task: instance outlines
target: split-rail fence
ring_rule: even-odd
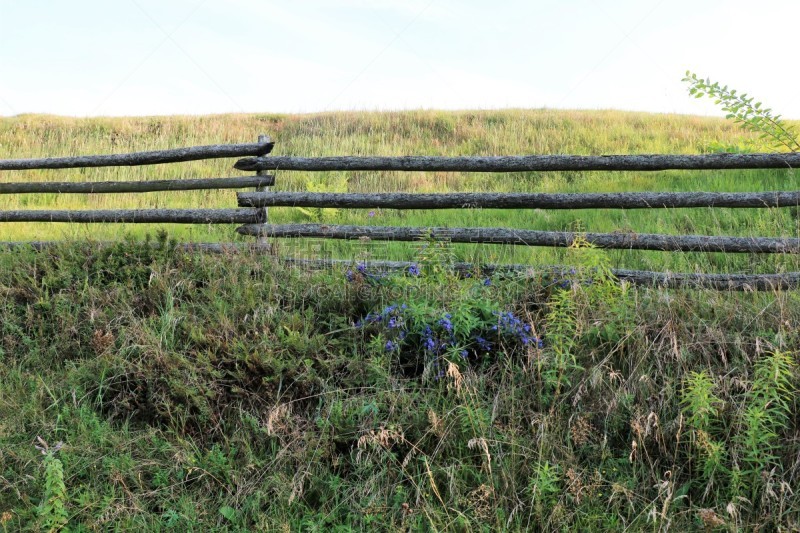
[[[699,192],[577,193],[453,193],[431,194],[403,193],[320,193],[267,191],[276,183],[269,171],[438,171],[466,172],[637,171],[794,168],[800,166],[800,153],[676,155],[613,155],[599,156],[553,155],[475,157],[404,156],[400,157],[310,157],[270,156],[274,144],[268,136],[260,135],[257,143],[206,146],[124,154],[34,159],[0,160],[0,178],[3,171],[150,165],[220,158],[240,157],[233,168],[257,173],[249,176],[146,181],[71,182],[0,182],[0,194],[59,193],[117,193],[254,188],[256,192],[239,192],[235,209],[0,210],[0,222],[163,223],[207,224],[242,224],[236,232],[259,238],[254,250],[269,250],[268,238],[312,238],[411,241],[428,238],[459,243],[507,244],[529,246],[569,247],[578,235],[598,247],[613,249],[741,253],[800,253],[800,238],[786,238],[624,233],[584,233],[497,228],[362,226],[319,224],[269,224],[267,208],[279,206],[332,208],[443,209],[463,208],[500,209],[638,209],[681,208],[784,208],[800,206],[800,191],[778,191],[743,193]],[[800,272],[779,274],[689,274],[615,270],[616,277],[633,283],[677,287],[705,287],[729,290],[770,290],[800,287]],[[455,265],[459,269],[480,268],[485,271],[530,270],[526,265]],[[197,243],[184,245],[192,249],[214,251],[237,249],[234,245]],[[376,261],[374,267],[397,270],[410,264],[401,262]],[[296,264],[323,266],[336,262],[293,259]],[[55,243],[38,242],[34,243],[2,243],[6,246],[30,245],[40,249]]]

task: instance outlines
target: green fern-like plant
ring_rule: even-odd
[[[614,275],[607,254],[588,241],[582,233],[577,232],[569,249],[572,263],[576,265],[569,277],[558,284],[566,290],[557,290],[551,295],[547,317],[547,338],[552,348],[553,364],[548,368],[540,370],[548,383],[552,385],[557,395],[569,381],[567,374],[569,370],[579,368],[575,353],[578,340],[584,332],[580,329],[582,311],[592,309],[594,326],[588,332],[591,337],[617,341],[621,332],[627,328],[628,304],[625,290]]]
[[[728,452],[725,443],[714,438],[714,430],[723,402],[715,393],[716,385],[712,377],[706,369],[698,372],[691,372],[685,381],[681,396],[682,411],[685,417],[687,427],[689,428],[692,444],[698,455],[706,488],[710,490],[716,473],[720,471],[727,472]]]
[[[687,425],[694,431],[709,431],[712,423],[718,413],[718,409],[722,402],[715,394],[715,383],[706,369],[699,372],[691,372],[686,379],[682,395],[681,402]]]
[[[800,151],[800,143],[797,132],[782,120],[781,115],[773,114],[772,109],[764,107],[762,102],[754,102],[755,98],[744,93],[737,93],[736,89],[731,89],[726,85],[722,85],[718,82],[713,82],[708,78],[704,79],[687,70],[683,81],[689,84],[689,93],[696,98],[710,97],[727,113],[726,118],[731,119],[744,129],[758,134],[761,139],[769,144],[772,148],[793,151]]]
[[[742,429],[738,437],[746,472],[756,480],[761,471],[778,464],[778,433],[787,425],[791,412],[790,402],[795,391],[792,379],[795,363],[790,354],[779,351],[764,355],[756,364],[753,382],[746,399],[746,406],[741,421]]]
[[[43,462],[44,472],[45,492],[37,510],[40,524],[43,530],[52,533],[66,531],[68,516],[66,505],[68,501],[62,462],[55,456],[61,447],[61,443],[51,447],[43,439],[38,438],[41,446],[37,446],[44,456]]]

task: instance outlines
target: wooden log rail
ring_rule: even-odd
[[[206,224],[257,223],[261,222],[260,209],[240,209],[132,209],[110,210],[36,210],[0,211],[0,222],[58,222],[81,223],[163,223]]]
[[[706,289],[736,291],[770,291],[794,289],[800,287],[800,272],[789,272],[781,274],[714,274],[692,273],[669,273],[623,269],[612,269],[612,273],[618,280],[641,286],[652,286],[679,289]],[[570,267],[558,266],[547,267],[515,264],[477,264],[457,262],[452,265],[457,273],[465,275],[478,273],[487,277],[496,274],[507,274],[524,275],[528,277],[548,276],[556,283],[573,277]],[[316,269],[321,269],[348,265],[355,266],[353,260],[288,258],[283,261],[295,266]],[[401,261],[370,261],[363,264],[368,270],[389,271],[405,271],[417,263]]]
[[[698,252],[755,253],[778,253],[795,254],[800,253],[800,238],[731,237],[624,233],[581,233],[554,231],[544,231],[498,228],[441,228],[366,226],[309,224],[296,224],[276,225],[252,224],[239,227],[236,232],[244,235],[280,238],[321,238],[351,240],[414,241],[429,239],[447,241],[455,243],[479,243],[533,246],[570,247],[578,235],[600,248],[615,249]]]
[[[706,289],[736,291],[776,291],[800,288],[800,272],[789,272],[781,274],[725,274],[673,273],[620,269],[615,269],[611,271],[617,279],[636,285],[677,289]],[[476,264],[459,262],[453,264],[453,270],[463,275],[478,273],[482,275],[507,274],[522,275],[527,277],[548,276],[556,283],[571,276],[570,268],[562,266],[549,267],[513,264]],[[270,245],[221,243],[179,243],[175,249],[190,253],[206,253],[227,255],[244,253],[269,254],[275,252]],[[340,268],[346,266],[355,266],[353,260],[290,258],[274,259],[290,266],[311,269]],[[0,248],[16,250],[32,249],[38,251],[70,245],[60,241],[34,241],[30,242],[0,242]],[[416,263],[400,261],[370,261],[364,265],[369,271],[399,271],[406,270]],[[99,241],[85,243],[91,246],[106,247],[115,243]],[[159,243],[150,243],[151,246],[158,247]]]
[[[501,156],[484,157],[462,156],[458,157],[424,156],[369,157],[355,156],[323,157],[312,158],[281,156],[242,158],[234,164],[235,168],[246,171],[277,170],[308,171],[442,171],[465,172],[519,172],[542,171],[646,171],[679,170],[766,169],[783,169],[800,167],[800,153],[669,155],[656,154],[636,155],[609,155],[595,156],[561,155]]]
[[[463,193],[428,194],[402,193],[316,193],[296,192],[264,193],[238,193],[238,205],[245,207],[289,206],[296,207],[426,209],[448,209],[461,208],[504,209],[516,208],[529,209],[601,209],[606,208],[627,209],[724,207],[733,208],[752,208],[787,207],[800,205],[800,191],[771,191],[754,193],[672,192],[646,193]]]
[[[0,183],[0,194],[37,193],[141,193],[146,192],[202,190],[248,188],[265,186],[274,184],[274,175],[221,178],[184,179],[170,180],[132,181],[74,182],[35,182],[13,183]]]
[[[166,150],[139,152],[124,154],[100,155],[31,159],[0,160],[0,171],[11,170],[54,169],[149,165],[220,158],[251,156],[262,156],[268,154],[272,149],[275,143],[269,142],[253,143],[222,145],[210,145]]]

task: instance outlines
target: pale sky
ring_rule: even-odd
[[[753,95],[787,118],[800,118],[800,75],[793,61],[800,2],[793,0],[371,0],[0,0],[0,117],[32,112],[74,116],[198,114],[237,112],[308,112],[339,110],[540,108],[617,109],[675,113],[720,114],[710,100],[691,100],[681,79],[687,68]]]

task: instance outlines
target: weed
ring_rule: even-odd
[[[64,530],[68,522],[68,513],[66,508],[68,501],[62,462],[55,456],[62,446],[60,442],[51,447],[40,437],[37,437],[40,445],[35,446],[44,456],[42,463],[44,471],[44,493],[37,510],[39,524],[44,530],[52,533]]]

